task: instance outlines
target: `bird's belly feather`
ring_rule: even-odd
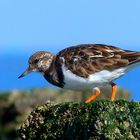
[[[121,68],[117,69],[114,71],[103,70],[99,72],[97,72],[93,74],[92,74],[87,78],[80,77],[74,74],[69,70],[68,70],[63,66],[62,65],[62,69],[64,76],[64,84],[65,82],[64,88],[73,89],[92,89],[96,87],[101,87],[107,84],[125,74],[126,70],[126,68]]]

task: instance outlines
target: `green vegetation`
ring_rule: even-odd
[[[57,139],[80,140],[86,139],[95,140],[133,140],[140,139],[140,103],[121,100],[113,102],[102,100],[98,101],[92,102],[88,104],[82,103],[64,103],[57,105],[46,104],[42,106],[37,107],[28,117],[28,118],[22,126],[18,131],[22,139],[35,140],[33,139],[44,140],[53,140]]]
[[[37,106],[43,105],[47,102],[49,101],[53,104],[57,104],[65,102],[83,102],[91,95],[91,91],[82,91],[84,92],[76,91],[65,90],[45,89],[31,89],[33,90],[29,90],[23,91],[15,90],[10,92],[2,93],[0,93],[0,140],[17,140],[19,139],[17,135],[17,129],[19,129],[21,125],[25,120],[32,110]],[[131,94],[127,91],[123,89],[119,89],[117,95],[116,99],[124,99],[129,100],[131,96]],[[108,88],[102,89],[101,94],[102,95],[98,97],[97,100],[104,99],[109,99],[111,95],[111,92],[110,87]]]

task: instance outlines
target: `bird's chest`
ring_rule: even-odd
[[[87,78],[82,78],[78,76],[76,76],[76,75],[72,73],[68,70],[69,71],[65,71],[64,74],[64,84],[65,82],[64,88],[73,89],[87,89],[91,88],[90,85],[90,84]]]

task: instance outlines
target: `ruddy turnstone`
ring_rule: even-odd
[[[139,65],[140,63],[140,52],[138,52],[126,50],[121,49],[113,46],[100,44],[84,44],[82,45],[72,46],[61,51],[57,54],[56,55],[50,52],[45,51],[41,51],[37,52],[34,54],[29,58],[29,66],[28,68],[19,78],[23,77],[29,73],[33,71],[39,72],[42,73],[47,81],[54,85],[62,88],[75,89],[92,89],[93,91],[93,95],[86,100],[86,104],[96,98],[100,93],[100,89],[98,88],[109,84],[112,86],[112,90],[111,101],[113,101],[115,97],[117,87],[115,83],[113,81],[126,73],[133,68]]]

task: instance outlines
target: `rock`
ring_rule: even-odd
[[[116,101],[112,102],[104,100],[94,101],[88,104],[82,103],[65,103],[54,105],[47,103],[45,105],[37,107],[28,117],[27,119],[18,131],[19,136],[23,139],[34,140],[34,139],[39,140],[53,140],[57,139],[76,140],[118,140],[123,139],[123,140],[127,139],[132,140],[140,139],[140,103],[136,102],[132,102],[121,100]]]

